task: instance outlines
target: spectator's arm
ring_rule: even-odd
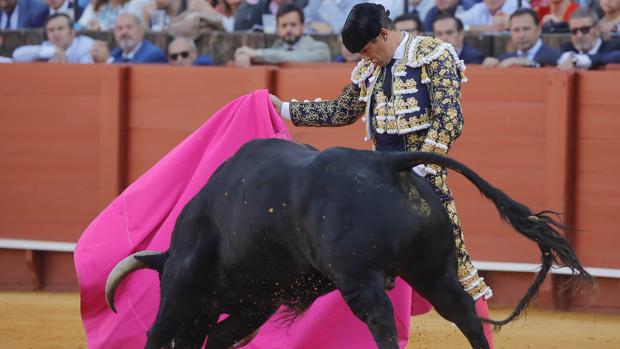
[[[502,60],[501,61],[498,66],[503,68],[512,67],[538,67],[541,65],[525,57],[510,57]]]
[[[323,42],[315,42],[312,46],[302,50],[289,51],[281,49],[259,49],[255,50],[255,55],[252,57],[253,61],[261,63],[275,64],[287,62],[327,62],[331,61],[331,54],[328,46]]]
[[[494,26],[485,24],[483,25],[475,25],[467,26],[466,28],[468,33],[485,33],[494,32],[495,30]]]
[[[96,14],[93,7],[92,3],[91,3],[89,4],[88,4],[78,22],[79,26],[84,29],[89,29],[91,24],[90,24],[92,20],[96,20]]]
[[[483,60],[482,65],[482,66],[487,67],[496,67],[500,62],[497,58],[493,57],[487,57]]]
[[[328,23],[331,28],[332,32],[336,33],[340,33],[345,22],[348,14],[353,7],[354,2],[342,9],[334,2],[322,2],[318,10],[321,17]]]
[[[94,63],[94,61],[92,55],[85,55],[81,57],[80,56],[79,63],[83,64],[87,64]]]
[[[605,64],[616,64],[620,63],[620,51],[612,51],[608,53],[602,56],[602,63]]]
[[[56,49],[53,45],[27,45],[17,48],[13,53],[13,60],[16,62],[29,62],[41,60],[47,60],[51,58],[54,54]]]
[[[288,111],[285,103],[281,112],[284,117],[289,116],[295,126],[344,126],[354,123],[364,112],[366,107],[366,103],[359,100],[360,90],[357,86],[351,83],[344,88],[342,92],[336,99],[332,100],[313,102],[292,102],[288,103]]]
[[[466,32],[478,33],[489,32],[495,32],[505,30],[508,28],[508,22],[509,16],[505,14],[501,13],[494,16],[491,23],[483,23],[480,17],[481,13],[480,8],[485,6],[483,3],[478,3],[468,10],[458,14],[455,16],[463,22]]]
[[[457,64],[450,51],[446,49],[438,58],[430,62],[427,66],[430,81],[429,88],[429,93],[431,97],[431,105],[433,117],[430,127],[421,150],[446,155],[453,143],[461,134],[463,127],[463,120],[460,102],[461,79],[459,70]],[[435,165],[429,165],[425,167],[426,172],[432,174],[438,172],[442,167]]]

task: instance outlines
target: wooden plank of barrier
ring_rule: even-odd
[[[76,241],[82,231],[103,206],[101,195],[111,199],[118,189],[113,184],[118,181],[118,166],[114,166],[114,154],[102,154],[101,146],[105,144],[107,135],[102,129],[102,122],[109,122],[105,108],[114,108],[118,98],[118,85],[119,66],[82,65],[16,64],[1,65],[0,103],[3,107],[0,117],[3,126],[0,130],[0,156],[3,160],[3,169],[0,173],[0,204],[3,208],[0,213],[0,236],[8,238],[47,240]],[[104,130],[112,130],[115,125],[108,125]]]
[[[232,100],[250,92],[271,87],[274,67],[254,67],[245,69],[214,67],[182,67],[135,65],[129,68],[128,107],[128,136],[129,140],[127,153],[128,165],[128,183],[133,181],[194,130],[205,122],[212,114]]]
[[[475,66],[466,71],[469,81],[464,84],[462,104],[465,122],[464,132],[454,145],[450,155],[468,165],[491,183],[504,191],[513,198],[537,210],[543,209],[545,201],[545,181],[544,176],[546,169],[541,151],[545,146],[546,131],[544,126],[547,110],[547,71],[532,69],[490,69]],[[451,172],[449,179],[461,220],[467,245],[472,258],[489,261],[530,263],[539,261],[539,252],[535,245],[500,220],[494,206],[487,200],[482,198],[476,188],[460,175]]]
[[[76,241],[86,226],[119,192],[123,177],[120,156],[124,141],[121,131],[124,127],[122,104],[124,94],[123,67],[108,65],[78,65],[13,64],[1,66],[0,102],[2,106],[0,137],[0,155],[3,160],[3,169],[0,173],[0,204],[3,208],[0,214],[0,236],[18,239],[0,239],[1,256],[4,268],[0,271],[0,288],[23,289],[61,288],[75,290],[77,284],[70,252],[75,244],[55,241]],[[6,248],[24,250],[11,251]]]
[[[620,87],[620,72],[609,71],[578,72],[576,95],[576,148],[574,154],[576,158],[575,197],[575,216],[574,225],[577,230],[575,241],[582,262],[595,267],[612,268],[620,268],[620,254],[616,251],[620,239],[617,232],[620,190],[618,175],[620,171],[620,137],[618,132],[620,125],[618,114],[620,103],[617,92]]]
[[[563,223],[571,225],[573,220],[571,202],[573,197],[572,184],[574,165],[572,154],[574,138],[574,74],[570,72],[556,71],[549,71],[547,98],[547,110],[545,122],[545,142],[543,155],[545,162],[545,189],[546,199],[543,205],[548,209],[562,213]]]
[[[561,214],[562,223],[570,226],[573,220],[572,203],[573,192],[571,182],[574,170],[574,163],[570,155],[573,148],[574,136],[573,119],[574,87],[574,76],[573,72],[557,71],[550,71],[548,75],[547,106],[546,116],[544,125],[545,129],[545,138],[544,151],[541,155],[545,161],[545,169],[544,174],[546,199],[544,205],[546,209],[557,211]],[[569,303],[566,293],[561,291],[561,285],[565,277],[553,275],[541,288],[541,293],[546,296],[550,296],[556,308],[566,309]],[[567,234],[566,238],[571,239],[570,235]]]
[[[101,70],[102,98],[100,117],[100,152],[99,173],[100,177],[99,196],[100,208],[104,208],[117,196],[125,185],[126,176],[125,172],[126,166],[126,136],[127,90],[127,67],[121,67],[120,69],[106,70]]]

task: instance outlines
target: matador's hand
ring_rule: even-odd
[[[276,96],[272,94],[270,94],[270,99],[276,111],[281,115],[282,110],[282,104],[283,102]]]

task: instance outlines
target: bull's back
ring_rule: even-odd
[[[255,264],[265,260],[270,255],[294,255],[295,244],[287,244],[292,226],[291,217],[293,189],[300,166],[311,161],[319,152],[309,147],[280,139],[261,139],[248,142],[242,147],[214,173],[204,189],[206,213],[214,222],[220,237],[221,253],[226,260],[252,259]]]

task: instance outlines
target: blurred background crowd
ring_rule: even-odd
[[[347,51],[342,45],[334,44],[351,8],[362,1],[344,0],[0,0],[0,62],[19,62],[46,61],[52,63],[156,63],[176,65],[213,65],[217,43],[202,47],[200,38],[209,33],[258,33],[273,38],[267,47],[256,47],[242,40],[234,47],[226,48],[231,51],[230,58],[216,63],[246,67],[253,64],[277,64],[285,62],[354,62],[361,58]],[[398,29],[418,35],[431,35],[452,44],[465,64],[480,64],[491,67],[526,66],[530,67],[555,66],[564,69],[594,69],[604,65],[620,62],[620,40],[615,39],[620,27],[620,0],[386,0],[371,2],[384,4]],[[506,50],[490,53],[468,43],[468,37],[503,36],[507,41]],[[43,42],[13,42],[13,47],[2,50],[3,38],[10,33],[35,30],[43,33]],[[152,42],[144,37],[154,33],[165,36],[165,41]],[[548,35],[556,35],[551,45],[544,38]]]

